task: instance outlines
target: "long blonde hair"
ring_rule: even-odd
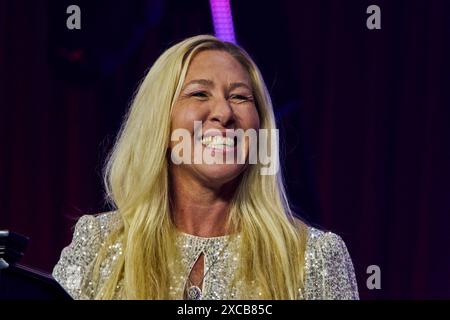
[[[135,96],[106,165],[104,178],[108,199],[120,214],[120,224],[108,237],[97,257],[94,269],[94,279],[98,280],[101,263],[106,256],[108,245],[120,241],[123,247],[123,253],[116,261],[111,276],[98,288],[96,299],[110,299],[115,297],[115,291],[119,281],[123,280],[123,299],[169,299],[170,275],[169,265],[179,253],[175,244],[175,228],[170,210],[170,193],[167,151],[170,137],[170,114],[184,81],[190,61],[198,52],[206,50],[220,50],[228,53],[240,62],[249,74],[262,129],[276,129],[271,100],[259,70],[248,54],[240,47],[208,35],[199,35],[185,40],[166,50],[156,61],[143,80]],[[257,298],[268,299],[296,299],[303,284],[305,243],[307,229],[305,224],[294,216],[289,207],[280,171],[275,175],[260,175],[261,164],[247,166],[241,178],[240,183],[231,202],[228,219],[230,228],[241,235],[240,262],[235,278],[245,284],[256,284],[261,291]],[[246,299],[253,297],[244,295],[238,298]]]

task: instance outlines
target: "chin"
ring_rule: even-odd
[[[223,184],[231,181],[237,178],[245,169],[245,165],[239,164],[220,164],[208,165],[202,164],[204,165],[198,165],[197,170],[196,170],[203,178],[211,183],[218,184]]]

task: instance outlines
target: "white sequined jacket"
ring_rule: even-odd
[[[62,250],[61,256],[53,271],[53,276],[74,299],[91,299],[95,296],[98,284],[108,278],[115,260],[122,254],[122,248],[120,242],[109,246],[107,256],[101,265],[99,283],[92,283],[92,276],[93,262],[108,233],[117,217],[117,213],[111,212],[96,216],[86,215],[81,217],[76,224],[72,242]],[[299,289],[298,299],[359,299],[353,265],[345,244],[339,236],[330,232],[324,232],[309,226],[308,238],[305,259],[305,284],[303,289]],[[186,280],[194,264],[200,255],[204,254],[204,270],[209,270],[203,280],[202,299],[239,299],[239,289],[230,287],[232,276],[236,270],[238,258],[235,248],[239,243],[240,237],[234,237],[231,241],[229,236],[206,238],[180,233],[178,239],[178,244],[182,254],[182,262],[185,272],[173,275],[170,290],[171,299],[183,299],[186,285]],[[117,289],[117,298],[120,299],[121,281]],[[259,294],[256,290],[254,295],[256,300]]]

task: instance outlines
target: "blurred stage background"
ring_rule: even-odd
[[[450,62],[450,2],[434,0],[359,1],[331,0],[282,0],[278,1],[231,1],[236,39],[251,55],[261,69],[271,93],[284,142],[284,168],[289,193],[297,211],[308,221],[337,233],[345,240],[353,260],[362,299],[425,298],[450,298],[450,111]],[[73,224],[80,215],[105,211],[101,171],[104,159],[112,143],[134,90],[145,72],[165,49],[185,37],[203,33],[215,33],[208,0],[51,1],[0,0],[0,229],[10,229],[32,237],[22,263],[50,272],[57,261],[62,248],[70,242]],[[81,7],[81,30],[69,31],[66,27],[66,7],[75,3]],[[366,29],[366,8],[372,4],[380,5],[382,30]],[[378,265],[381,269],[381,290],[369,290],[366,286],[368,265]]]

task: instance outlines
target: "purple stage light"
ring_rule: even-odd
[[[230,1],[228,0],[210,0],[210,3],[213,21],[215,32],[215,36],[221,40],[236,43],[231,10]]]

